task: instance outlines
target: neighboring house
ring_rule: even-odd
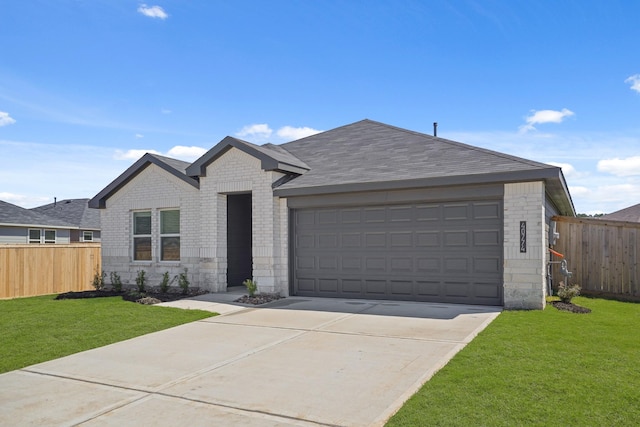
[[[100,242],[100,234],[99,213],[94,210],[88,208],[88,199],[74,199],[59,202],[31,209],[26,209],[0,200],[0,244],[67,244],[75,242]]]
[[[81,199],[68,199],[41,206],[32,209],[30,210],[63,221],[78,227],[70,230],[70,242],[100,242],[101,238],[100,221],[100,212],[89,208],[88,203],[89,199],[85,198]]]
[[[88,206],[101,209],[103,270],[119,272],[124,281],[132,284],[138,271],[146,270],[151,283],[159,282],[163,272],[177,273],[188,267],[190,284],[218,292],[253,277],[260,292],[278,292],[285,295],[402,300],[499,305],[509,308],[544,308],[545,301],[550,217],[576,214],[560,168],[368,120],[364,120],[285,144],[259,146],[228,136],[192,164],[147,153],[91,200]]]
[[[640,222],[640,204],[637,204],[630,207],[622,209],[618,211],[598,217],[598,219],[611,220],[617,221],[636,222]]]

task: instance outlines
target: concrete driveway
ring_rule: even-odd
[[[214,309],[225,314],[0,375],[0,425],[167,426],[233,425],[256,426],[310,426],[325,425],[358,426],[381,425],[440,368],[498,315],[501,308],[480,306],[290,297],[259,308],[248,308],[218,303],[213,296],[203,296],[197,301],[182,301],[175,305]]]

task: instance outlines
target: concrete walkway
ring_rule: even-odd
[[[193,299],[179,301],[165,305],[214,310],[225,314],[14,371],[0,375],[0,426],[54,425],[111,426],[198,426],[221,425],[267,426],[314,426],[323,425],[360,426],[381,425],[440,368],[500,313],[498,307],[290,297],[258,308],[234,305],[229,294],[210,294]]]

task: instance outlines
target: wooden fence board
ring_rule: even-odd
[[[640,223],[635,223],[587,218],[579,218],[558,216],[553,218],[556,222],[560,237],[557,241],[554,250],[564,254],[569,264],[569,270],[574,273],[571,282],[579,284],[585,291],[600,292],[623,295],[640,296],[640,268],[638,260],[638,248],[640,244]],[[556,267],[554,273],[554,283],[558,283],[563,278]]]
[[[0,245],[0,299],[32,296],[93,289],[91,285],[95,272],[101,270],[101,248],[99,243],[82,243],[66,245]]]

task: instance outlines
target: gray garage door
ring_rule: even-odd
[[[496,305],[502,305],[502,279],[503,225],[501,200],[479,201],[426,204],[411,204],[349,208],[293,209],[292,273],[294,295],[305,296],[406,300]]]

